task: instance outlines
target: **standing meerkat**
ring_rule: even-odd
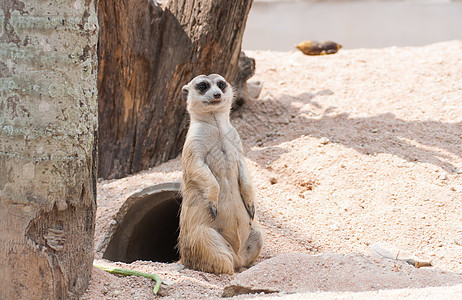
[[[262,247],[262,235],[254,218],[255,210],[254,202],[255,192],[244,160],[242,146],[238,133],[228,120],[233,99],[233,89],[221,75],[213,74],[208,76],[202,75],[196,77],[182,89],[183,95],[187,102],[187,109],[191,118],[190,124],[182,154],[183,176],[183,197],[180,216],[180,229],[178,244],[181,260],[187,267],[198,270],[217,274],[224,273],[233,274],[236,269],[249,266],[257,259]]]

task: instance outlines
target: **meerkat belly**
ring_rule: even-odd
[[[219,198],[217,210],[218,212],[215,222],[212,226],[228,241],[236,253],[241,249],[250,232],[251,226],[251,221],[240,195],[239,191],[239,187],[237,183],[224,182],[227,180],[221,180]]]
[[[212,173],[215,177],[219,184],[220,190],[217,209],[218,213],[213,226],[231,245],[237,253],[249,234],[251,226],[251,221],[242,200],[239,188],[238,151],[233,146],[229,145],[227,150],[218,143],[214,151],[214,155],[210,155],[206,161]]]

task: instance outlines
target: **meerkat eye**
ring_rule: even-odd
[[[197,87],[197,88],[200,92],[204,92],[209,88],[209,84],[206,82],[202,82],[198,83],[196,87]]]
[[[222,81],[219,81],[217,84],[218,88],[224,92],[224,90],[225,90],[227,86],[226,82]]]

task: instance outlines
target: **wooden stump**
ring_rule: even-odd
[[[182,86],[195,76],[201,74],[220,73],[230,82],[234,78],[237,68],[245,24],[253,0],[200,0],[196,1],[170,0],[161,6],[154,1],[140,0],[125,1],[117,0],[100,0],[99,5],[99,20],[100,28],[99,51],[98,97],[99,109],[99,176],[105,178],[118,178],[148,168],[175,157],[181,152],[188,125],[188,116],[180,94]]]

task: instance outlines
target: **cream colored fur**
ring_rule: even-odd
[[[232,87],[219,75],[214,74],[208,76],[202,75],[195,78],[182,89],[187,101],[187,108],[191,118],[191,122],[182,153],[183,175],[183,198],[180,217],[180,231],[178,245],[182,263],[191,268],[207,272],[232,274],[237,268],[249,266],[257,259],[262,246],[262,235],[254,218],[254,206],[255,192],[244,159],[241,141],[235,128],[230,124],[229,115],[233,97]],[[199,90],[198,84],[205,81],[209,83],[209,88],[204,94]],[[218,88],[223,82],[227,83],[225,89]],[[219,93],[221,99],[216,99]]]

